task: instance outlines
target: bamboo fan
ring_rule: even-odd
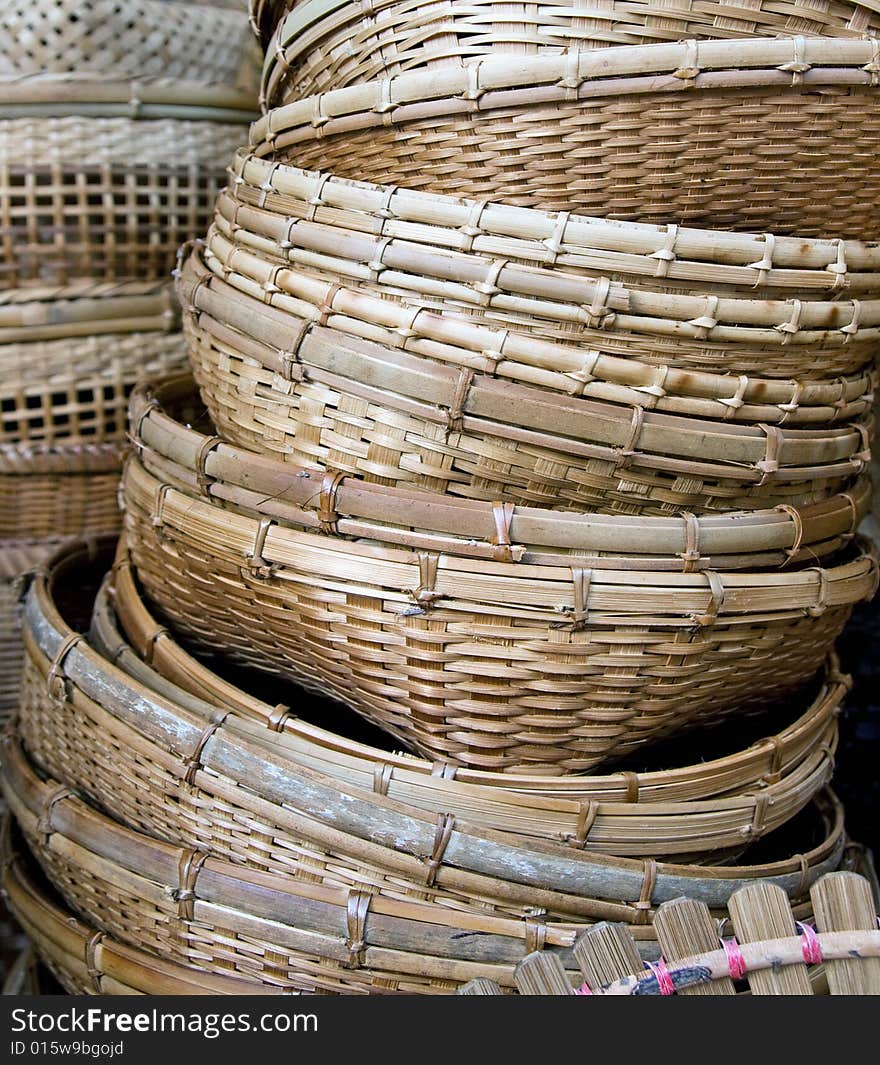
[[[831,872],[818,880],[812,890],[818,928],[795,922],[786,902],[773,893],[743,887],[730,898],[733,917],[738,936],[719,940],[719,927],[701,902],[685,898],[666,904],[668,916],[675,914],[674,927],[658,926],[658,937],[667,957],[643,966],[629,933],[620,925],[598,926],[580,936],[574,950],[585,981],[577,988],[552,954],[532,953],[519,964],[515,977],[519,994],[560,995],[644,995],[735,994],[746,986],[752,994],[811,995],[826,983],[831,994],[880,995],[880,939],[867,880],[850,872]],[[480,978],[459,989],[459,994],[501,994],[493,980]],[[833,899],[840,909],[834,914],[823,911],[820,904]],[[849,975],[843,981],[833,978],[844,971]]]
[[[255,123],[250,138],[259,155],[349,177],[552,210],[581,210],[627,220],[680,223],[864,239],[877,236],[864,222],[878,210],[877,178],[870,164],[878,104],[875,43],[799,37],[793,40],[700,41],[575,52],[559,56],[480,58],[465,68],[406,73],[312,96],[277,108]],[[618,146],[621,120],[628,128],[626,154]],[[785,169],[778,159],[797,156],[799,166]],[[846,180],[841,182],[840,159],[847,159]]]
[[[723,909],[734,884],[768,877],[800,901],[813,878],[840,863],[845,850],[839,806],[819,798],[819,824],[805,837],[806,822],[774,848],[802,847],[804,853],[753,865],[747,851],[736,866],[712,868],[631,860],[588,852],[585,837],[556,842],[525,838],[520,831],[495,831],[459,784],[440,808],[420,810],[381,767],[368,778],[323,769],[319,760],[304,758],[277,725],[290,712],[277,706],[267,728],[230,713],[227,705],[193,698],[145,672],[124,673],[94,651],[62,621],[46,590],[55,588],[63,601],[81,601],[87,547],[68,551],[35,580],[27,599],[25,633],[28,658],[22,699],[21,736],[42,766],[138,830],[217,853],[240,865],[359,890],[365,887],[392,898],[414,897],[457,912],[474,909],[521,921],[541,905],[553,919],[620,920],[633,924],[639,940],[651,941],[651,907],[684,891],[695,892],[716,910]],[[776,812],[769,801],[755,803],[748,832],[734,832],[733,838],[754,837]],[[771,793],[790,809],[785,793],[792,774],[785,772],[786,783]],[[95,646],[102,649],[107,629],[96,621]],[[115,647],[111,654],[130,670],[132,662]],[[708,804],[696,804],[709,824]]]
[[[663,846],[673,846],[667,816],[686,816],[691,801],[705,802],[714,796],[747,796],[739,820],[734,812],[741,800],[718,803],[717,810],[727,807],[735,827],[731,840],[754,824],[761,790],[791,774],[829,743],[828,724],[849,685],[831,660],[826,682],[807,711],[788,728],[729,757],[712,759],[702,736],[701,763],[662,771],[616,771],[600,777],[516,777],[444,767],[347,739],[294,716],[285,717],[281,726],[285,755],[341,781],[366,787],[380,779],[385,794],[427,811],[475,818],[486,827],[567,841],[591,851],[603,840],[620,854],[628,839],[643,850],[655,843],[650,818],[655,811],[666,825]],[[182,706],[190,705],[180,689],[244,718],[272,728],[278,716],[277,708],[230,684],[186,653],[153,617],[139,595],[123,538],[120,542],[110,591],[128,641],[122,640],[103,590],[97,599],[91,637],[98,651],[158,695],[167,689],[160,676],[180,686],[171,696]],[[709,807],[696,806],[699,846],[712,845]],[[621,817],[619,837],[614,834],[615,816]],[[46,591],[37,584],[33,592],[43,600]],[[652,765],[662,765],[659,753],[653,751]],[[738,723],[737,740],[743,740],[744,723]],[[630,821],[637,810],[645,820]]]
[[[4,35],[0,48],[0,76],[20,77],[48,72],[63,74],[71,72],[141,79],[159,76],[211,86],[232,88],[255,94],[257,67],[247,22],[241,11],[228,4],[200,4],[147,0],[30,0],[26,3],[13,0],[4,4]]]
[[[515,962],[538,944],[574,967],[570,950],[579,926],[545,926],[539,931],[524,921],[446,911],[430,903],[385,899],[365,891],[326,887],[284,876],[249,871],[190,848],[162,842],[126,828],[94,810],[53,779],[40,780],[10,737],[3,750],[3,790],[11,810],[48,878],[74,908],[115,937],[172,961],[226,974],[232,971],[258,983],[306,991],[379,993],[448,993],[486,969],[499,982],[512,985]]]
[[[848,2],[781,6],[763,1],[744,7],[727,2],[659,8],[648,0],[605,3],[601,9],[584,4],[537,3],[511,6],[484,0],[466,4],[439,4],[426,0],[373,0],[367,12],[342,0],[314,0],[282,4],[255,2],[251,4],[252,24],[262,28],[267,51],[263,74],[263,99],[270,103],[356,84],[369,79],[418,69],[427,71],[465,68],[473,58],[502,53],[515,55],[564,54],[567,50],[715,38],[816,36],[845,38],[878,35],[880,19],[870,3]]]
[[[403,353],[389,346],[354,339],[311,321],[265,310],[212,276],[184,269],[179,291],[190,316],[186,325],[192,362],[203,398],[224,437],[249,449],[278,454],[302,465],[365,477],[369,482],[393,483],[490,501],[497,500],[573,510],[657,514],[808,503],[840,490],[866,466],[870,436],[868,422],[858,421],[847,427],[782,428],[761,422],[746,429],[725,420],[682,419],[662,411],[646,413],[641,396],[614,394],[620,402],[548,394],[545,389]],[[299,339],[290,351],[275,346],[294,328]]]
[[[145,953],[122,943],[74,915],[48,893],[35,874],[35,865],[18,834],[11,831],[11,820],[7,817],[5,821],[0,878],[6,900],[16,919],[35,946],[41,960],[69,994],[104,995],[157,994],[168,995],[230,995],[279,993],[272,987],[254,985],[233,976],[210,974],[200,970],[184,967]]]

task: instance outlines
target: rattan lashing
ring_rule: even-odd
[[[557,57],[483,58],[464,69],[409,73],[319,95],[276,108],[253,125],[250,141],[260,155],[339,175],[554,210],[585,210],[612,218],[681,223],[865,239],[877,235],[865,220],[877,212],[878,186],[870,161],[878,117],[877,42],[798,38],[787,40],[710,41],[576,52]],[[798,166],[786,170],[778,161],[800,151]],[[847,181],[841,181],[841,159],[847,159]]]
[[[303,96],[405,71],[462,68],[479,56],[505,53],[509,55],[559,54],[573,48],[593,48],[692,39],[792,36],[854,37],[877,36],[880,19],[870,3],[849,2],[793,3],[752,2],[747,8],[720,0],[699,0],[660,6],[647,0],[614,0],[599,7],[591,3],[506,5],[479,0],[467,4],[404,0],[374,0],[368,5],[347,3],[342,0],[309,0],[297,3],[273,4],[252,0],[251,23],[261,31],[267,51],[263,74],[263,100],[270,103],[297,94]]]
[[[495,530],[480,549],[421,551],[383,544],[381,526],[374,525],[370,542],[337,539],[336,476],[315,487],[318,533],[303,531],[302,508],[286,510],[258,492],[217,492],[196,448],[189,467],[173,458],[132,460],[126,471],[124,494],[131,551],[145,588],[182,632],[241,661],[294,675],[353,706],[408,744],[434,757],[486,768],[519,771],[531,764],[549,772],[580,771],[706,714],[714,715],[755,698],[757,675],[762,699],[788,691],[815,672],[855,601],[874,592],[877,564],[859,550],[824,567],[799,571],[671,574],[579,564],[576,555],[548,555],[529,563],[509,537],[513,507],[494,507]]]

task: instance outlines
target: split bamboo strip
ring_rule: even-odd
[[[838,872],[826,876],[812,887],[811,896],[814,907],[817,927],[820,932],[875,931],[879,925],[875,904],[868,881],[852,872]],[[869,994],[880,995],[880,956],[867,960],[850,960],[828,961],[826,966],[831,994]]]
[[[757,941],[789,938],[796,935],[795,924],[785,894],[777,891],[770,885],[750,885],[733,893],[730,900],[730,912],[732,924],[737,937],[741,944]],[[811,989],[806,964],[795,964],[783,968],[774,966],[767,971],[748,972],[748,983],[753,994],[764,995],[810,995]]]
[[[839,807],[821,804],[824,838],[804,839],[805,853],[759,866],[712,867],[636,861],[590,853],[586,839],[555,843],[486,828],[481,811],[456,802],[423,812],[397,789],[386,788],[383,771],[363,783],[328,773],[296,756],[288,735],[276,727],[289,711],[278,706],[272,722],[253,726],[221,705],[193,699],[154,679],[152,688],[127,675],[91,650],[61,619],[48,596],[50,588],[65,601],[78,598],[88,547],[69,551],[35,579],[26,604],[25,640],[28,655],[20,727],[28,749],[46,769],[140,831],[218,854],[238,864],[312,882],[318,881],[398,898],[417,897],[457,912],[474,908],[523,921],[540,938],[543,920],[534,907],[541,907],[551,918],[612,919],[632,923],[640,940],[651,940],[651,906],[688,890],[719,910],[736,886],[767,875],[800,900],[817,874],[840,865],[843,848]],[[758,803],[758,813],[776,815],[771,803]],[[761,820],[753,818],[754,829],[738,838],[760,835]],[[635,828],[635,838],[645,840],[645,829]]]
[[[792,725],[730,756],[712,759],[706,734],[698,741],[702,759],[693,765],[659,771],[612,772],[604,776],[559,777],[502,775],[434,764],[353,741],[292,716],[285,716],[280,728],[285,756],[347,783],[366,788],[379,779],[383,794],[432,813],[447,811],[496,829],[566,841],[591,851],[602,839],[619,849],[627,840],[643,848],[652,840],[670,836],[651,821],[651,814],[685,814],[689,803],[717,797],[749,796],[738,825],[741,832],[754,823],[759,797],[749,795],[787,777],[833,739],[829,725],[850,685],[831,658],[823,684],[810,706]],[[122,641],[102,590],[96,603],[92,635],[97,650],[155,693],[169,694],[158,674],[180,686],[173,695],[181,706],[192,705],[181,695],[181,688],[241,717],[273,727],[279,709],[231,685],[183,650],[169,631],[153,618],[138,593],[123,537],[112,574],[112,599],[129,643]],[[641,815],[631,831],[617,838],[609,831],[615,814],[634,816]],[[695,829],[701,845],[712,844],[704,807]],[[35,585],[43,609],[48,611],[47,589]],[[747,740],[746,722],[737,722],[737,741]],[[751,723],[753,732],[762,730],[764,717]],[[687,742],[678,738],[676,749],[687,750]],[[133,658],[132,647],[143,660],[138,666]],[[658,754],[653,753],[653,764],[661,764]]]
[[[0,76],[23,76],[48,72],[63,74],[73,72],[95,76],[146,78],[158,76],[255,93],[257,68],[248,24],[241,10],[229,10],[232,5],[141,0],[7,0],[3,12],[4,35],[0,45]]]
[[[684,419],[661,410],[647,412],[641,395],[614,393],[612,402],[580,396],[550,394],[544,387],[500,380],[493,374],[405,353],[385,345],[353,339],[308,319],[280,313],[238,293],[192,259],[182,272],[178,290],[188,315],[185,325],[197,381],[218,430],[233,443],[290,458],[294,462],[383,484],[395,483],[473,498],[579,510],[657,514],[808,503],[840,490],[867,465],[871,437],[868,421],[855,421],[844,427],[781,427],[764,422],[746,427],[732,420]],[[778,409],[769,421],[784,421],[785,412]],[[697,405],[684,401],[687,414]]]
[[[877,42],[800,37],[792,40],[695,41],[565,53],[561,56],[483,57],[464,68],[411,72],[320,94],[275,108],[252,126],[251,141],[258,154],[346,177],[373,180],[551,210],[584,210],[610,218],[681,223],[864,239],[878,235],[865,220],[877,214],[880,190],[871,162],[878,124]],[[799,165],[787,169],[780,161],[795,156]],[[847,159],[846,180],[841,180],[840,159]],[[625,144],[620,140],[621,121],[627,125]]]
[[[707,0],[660,6],[647,0],[613,0],[600,6],[584,2],[511,4],[482,0],[465,4],[430,0],[371,0],[368,6],[339,0],[308,0],[296,3],[268,4],[253,0],[251,8],[253,24],[264,26],[267,50],[263,74],[262,99],[266,102],[340,88],[375,78],[417,69],[434,70],[465,67],[476,57],[495,54],[521,55],[562,54],[568,50],[698,39],[733,39],[743,37],[876,37],[880,28],[880,16],[872,2],[775,3],[769,0],[743,5],[721,0]]]
[[[718,926],[705,904],[685,897],[662,904],[655,916],[655,926],[664,959],[676,963],[691,956],[715,950],[718,940]],[[736,993],[733,981],[724,977],[709,982],[696,984],[691,987],[681,989],[678,993],[687,996],[703,997],[708,996],[728,996]]]
[[[20,839],[11,837],[11,820],[6,817],[0,867],[0,885],[16,919],[34,944],[42,961],[69,993],[92,995],[127,995],[138,994],[183,995],[209,994],[214,995],[276,994],[276,989],[245,982],[232,976],[208,974],[146,954],[120,942],[67,911],[39,885],[33,869],[34,864]]]
[[[482,972],[511,987],[515,963],[532,950],[533,935],[524,922],[486,915],[452,913],[430,903],[386,899],[369,893],[328,887],[246,870],[190,848],[167,844],[121,826],[91,808],[55,780],[40,780],[11,736],[3,745],[3,790],[11,810],[51,881],[77,910],[111,934],[135,946],[208,971],[231,972],[261,984],[332,993],[448,993]],[[574,968],[570,948],[579,926],[546,926],[536,943]]]

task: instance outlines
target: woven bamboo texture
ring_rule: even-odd
[[[574,965],[570,951],[579,925],[545,926],[537,943],[523,920],[453,913],[433,904],[385,899],[368,893],[305,883],[289,877],[247,870],[199,851],[158,841],[120,825],[90,807],[56,780],[39,778],[11,736],[3,744],[3,789],[11,810],[52,883],[78,912],[114,937],[173,961],[289,989],[335,993],[444,993],[486,970],[501,983],[512,984],[514,964],[537,946]]]
[[[552,564],[579,559],[585,567],[692,571],[779,568],[820,560],[850,542],[870,503],[871,490],[866,478],[827,501],[805,507],[658,518],[623,515],[576,514],[528,507],[500,507],[494,503],[449,498],[332,475],[257,455],[215,437],[187,374],[144,383],[130,401],[131,440],[149,470],[219,501],[224,498],[311,531],[330,532],[338,536],[500,561],[502,540],[510,543],[510,561]],[[330,529],[325,512],[332,485],[334,520]]]
[[[703,39],[775,36],[874,37],[880,28],[880,15],[870,2],[779,3],[763,0],[745,6],[727,2],[689,0],[661,6],[649,0],[614,0],[599,7],[584,0],[564,6],[550,3],[506,4],[483,0],[465,4],[427,0],[372,0],[368,5],[348,3],[344,0],[311,0],[286,6],[294,9],[282,19],[280,5],[252,5],[253,20],[278,27],[268,48],[263,74],[263,98],[266,102],[321,92],[407,71],[466,67],[469,60],[486,55],[560,54],[571,48],[590,48]]]
[[[224,168],[243,135],[241,123],[169,118],[105,118],[74,115],[65,117],[3,118],[0,130],[0,287],[9,288],[24,284],[64,285],[78,278],[118,279],[166,277],[172,268],[178,245],[203,232],[210,220],[212,201],[224,182]]]
[[[36,539],[118,529],[120,522],[118,493],[123,447],[121,442],[92,442],[70,439],[52,443],[0,444],[0,539]]]
[[[516,563],[503,507],[495,507],[496,530],[481,557],[407,549],[376,541],[345,541],[334,536],[336,477],[316,487],[320,533],[312,533],[258,493],[234,494],[245,503],[216,499],[199,464],[217,442],[210,441],[190,470],[164,459],[157,475],[136,459],[129,462],[124,479],[125,525],[139,578],[180,632],[239,661],[300,679],[343,701],[427,756],[483,768],[519,771],[536,762],[551,772],[581,771],[678,728],[749,704],[786,694],[816,671],[856,601],[874,594],[877,562],[859,546],[827,566],[803,570],[672,573],[586,567],[572,554]]]
[[[75,916],[47,891],[19,833],[11,831],[11,819],[5,818],[0,882],[9,905],[17,920],[34,944],[42,962],[70,994],[99,995],[208,995],[273,994],[275,989],[255,986],[231,976],[206,974],[144,953],[116,940]]]
[[[440,802],[441,814],[419,810],[384,770],[367,781],[324,769],[319,755],[299,757],[288,730],[275,727],[289,712],[276,706],[270,720],[250,724],[223,704],[191,698],[150,671],[134,669],[130,653],[118,655],[123,674],[103,656],[103,643],[117,641],[98,617],[93,632],[97,654],[62,621],[52,599],[67,600],[96,576],[83,568],[86,546],[69,552],[35,580],[28,597],[26,632],[29,661],[21,720],[22,737],[40,764],[133,827],[173,842],[187,841],[237,863],[305,881],[365,890],[388,897],[423,899],[457,912],[473,909],[524,920],[540,907],[555,919],[613,919],[632,923],[639,939],[651,940],[650,904],[689,889],[719,910],[742,879],[770,877],[798,900],[815,874],[840,862],[838,813],[826,806],[826,829],[804,836],[804,826],[775,845],[775,855],[800,846],[802,853],[756,865],[746,851],[735,868],[703,868],[623,859],[586,852],[586,838],[544,842],[522,835],[523,819],[509,821],[516,833],[482,827],[485,816],[464,792],[462,817],[448,813],[458,805]],[[760,833],[764,817],[777,817],[770,804],[758,802],[740,842]],[[450,770],[433,785],[439,794]]]
[[[558,959],[536,951],[517,967],[515,978],[519,994],[612,996],[733,995],[739,991],[755,995],[880,995],[880,934],[870,882],[855,873],[842,871],[824,875],[810,890],[817,927],[796,921],[783,895],[757,887],[739,889],[730,899],[731,921],[737,936],[723,938],[705,905],[685,897],[664,905],[658,913],[658,935],[669,960],[663,957],[643,968],[632,938],[619,926],[608,925],[580,935],[574,949],[584,982],[573,987]],[[461,994],[503,994],[499,985],[481,978],[460,989]]]
[[[3,7],[4,36],[0,49],[0,76],[72,72],[135,78],[166,77],[210,85],[222,85],[256,93],[257,60],[245,14],[218,5],[150,0],[56,0],[5,0]]]
[[[44,540],[0,540],[0,726],[4,725],[18,705],[20,677],[23,657],[20,600],[24,575],[53,554],[60,545],[61,539]]]
[[[286,739],[274,747],[273,762],[288,760],[295,767],[311,769],[345,792],[352,787],[365,792],[380,793],[436,817],[446,813],[484,828],[564,842],[585,850],[643,857],[655,853],[697,856],[745,844],[758,833],[769,831],[812,795],[829,770],[837,733],[832,720],[848,684],[832,672],[807,710],[779,733],[736,753],[712,760],[702,739],[706,762],[659,771],[619,772],[603,777],[506,779],[459,771],[361,744],[297,719],[291,710],[278,730]],[[233,687],[188,656],[152,618],[138,597],[126,560],[114,570],[114,602],[141,644],[158,673],[120,636],[103,589],[98,597],[91,638],[97,651],[154,693],[202,715],[221,709],[270,728],[281,715],[279,709]],[[60,741],[51,735],[50,712],[35,686],[22,721],[30,749],[58,775],[71,780],[73,760],[40,753],[60,748]],[[77,769],[82,791],[100,802],[100,794],[88,779],[101,780],[107,771]],[[50,667],[34,636],[31,657],[45,677]],[[173,682],[190,669],[189,698]],[[700,748],[696,737],[678,752],[679,758]],[[175,838],[193,838],[191,829],[175,828]],[[661,753],[652,753],[652,766],[666,765]],[[166,837],[170,828],[157,830],[141,821],[140,826]],[[754,733],[765,727],[757,720],[744,725]],[[263,860],[256,850],[248,860],[259,865]],[[560,779],[570,787],[553,788]],[[175,810],[186,805],[177,797]],[[743,743],[742,722],[737,741]],[[207,702],[198,692],[212,694]],[[786,721],[796,711],[789,706]]]
[[[878,181],[871,163],[879,118],[876,42],[799,38],[795,40],[714,41],[573,52],[560,57],[484,58],[463,69],[408,73],[318,95],[277,108],[253,125],[251,137],[258,154],[343,176],[552,210],[584,210],[610,218],[783,232],[870,240],[877,235],[867,220],[878,214]],[[841,159],[846,159],[846,180],[841,181]]]
[[[787,776],[834,739],[828,724],[850,684],[830,659],[821,688],[809,706],[792,724],[791,717],[805,704],[801,696],[786,705],[785,728],[733,754],[729,753],[731,739],[739,749],[754,734],[770,725],[766,715],[736,722],[736,733],[716,727],[710,736],[705,731],[662,751],[650,751],[650,766],[634,773],[619,771],[602,776],[531,777],[486,773],[426,761],[354,741],[288,713],[277,730],[287,738],[287,755],[340,780],[380,792],[432,813],[447,812],[476,819],[488,828],[559,839],[591,850],[618,814],[635,815],[634,803],[642,805],[641,816],[662,815],[656,804],[679,804],[682,814],[687,804],[722,796],[749,796],[740,830],[754,823],[753,809],[762,788]],[[140,594],[122,537],[109,589],[101,589],[96,605],[91,637],[99,653],[156,692],[162,691],[160,675],[192,694],[245,719],[273,727],[280,709],[233,685],[186,652],[154,617]],[[653,844],[653,833],[646,823],[638,829],[640,848]],[[683,766],[682,759],[693,748],[700,751],[700,762]],[[677,759],[678,768],[650,769],[668,764],[663,757]],[[613,842],[617,853],[624,844],[624,833]],[[125,638],[120,635],[115,617],[124,628]],[[701,835],[701,846],[709,842],[708,835]]]
[[[581,396],[550,395],[545,389],[421,356],[410,356],[399,349],[348,336],[320,324],[322,319],[293,317],[280,302],[272,309],[211,274],[194,257],[184,269],[178,289],[186,311],[191,360],[204,399],[219,430],[231,441],[306,465],[386,484],[397,483],[479,499],[608,512],[643,513],[742,509],[809,502],[846,488],[869,459],[870,425],[863,418],[846,427],[789,428],[762,422],[747,428],[725,420],[683,419],[660,410],[648,413],[637,391],[611,391],[620,404]],[[685,400],[675,407],[700,407]],[[724,400],[707,406],[724,410]],[[863,401],[852,408],[864,415]],[[296,283],[309,282],[300,272]]]
[[[693,264],[694,281],[645,277],[640,270],[602,272],[596,255],[597,270],[567,265],[581,254],[566,255],[564,267],[549,259],[538,266],[493,253],[503,245],[492,240],[481,255],[454,249],[462,234],[419,224],[403,226],[404,239],[381,235],[387,226],[379,213],[346,218],[349,229],[312,218],[333,219],[338,214],[284,193],[268,196],[253,183],[259,178],[283,188],[295,170],[268,167],[240,154],[232,171],[235,196],[221,195],[203,255],[214,272],[260,300],[295,307],[299,312],[374,339],[386,336],[393,346],[424,352],[427,340],[439,341],[429,348],[448,360],[464,347],[474,367],[501,363],[508,374],[519,364],[541,371],[569,371],[568,390],[614,372],[619,360],[727,376],[727,396],[733,399],[741,375],[815,382],[862,371],[873,357],[878,333],[877,275],[871,271],[849,274],[838,292],[828,285],[829,270],[780,270],[780,274],[803,276],[803,283],[756,285],[757,271],[743,271],[743,283],[708,285],[698,279],[703,264]],[[723,277],[726,271],[707,264],[709,276]],[[316,190],[311,200],[321,198],[320,183],[307,182]],[[568,227],[565,216],[558,216],[557,230]],[[250,175],[239,181],[239,169]]]
[[[106,441],[125,437],[127,399],[136,381],[147,375],[166,373],[181,368],[187,356],[182,334],[132,332],[91,335],[48,341],[0,345],[0,443],[46,442],[51,443],[73,437],[81,440]]]

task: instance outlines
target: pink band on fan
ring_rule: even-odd
[[[744,978],[747,971],[746,964],[739,945],[735,937],[728,939],[721,939],[721,943],[724,949],[729,968],[730,977],[735,980]]]
[[[804,960],[807,964],[820,964],[822,961],[822,952],[820,943],[815,929],[811,926],[805,923],[797,922],[797,928],[802,932],[801,939],[802,949]]]
[[[592,991],[585,981],[579,988],[575,989],[575,995],[592,995]]]
[[[664,958],[661,956],[656,964],[649,962],[645,963],[656,978],[661,996],[666,996],[673,995],[675,991],[674,983],[666,965]]]

